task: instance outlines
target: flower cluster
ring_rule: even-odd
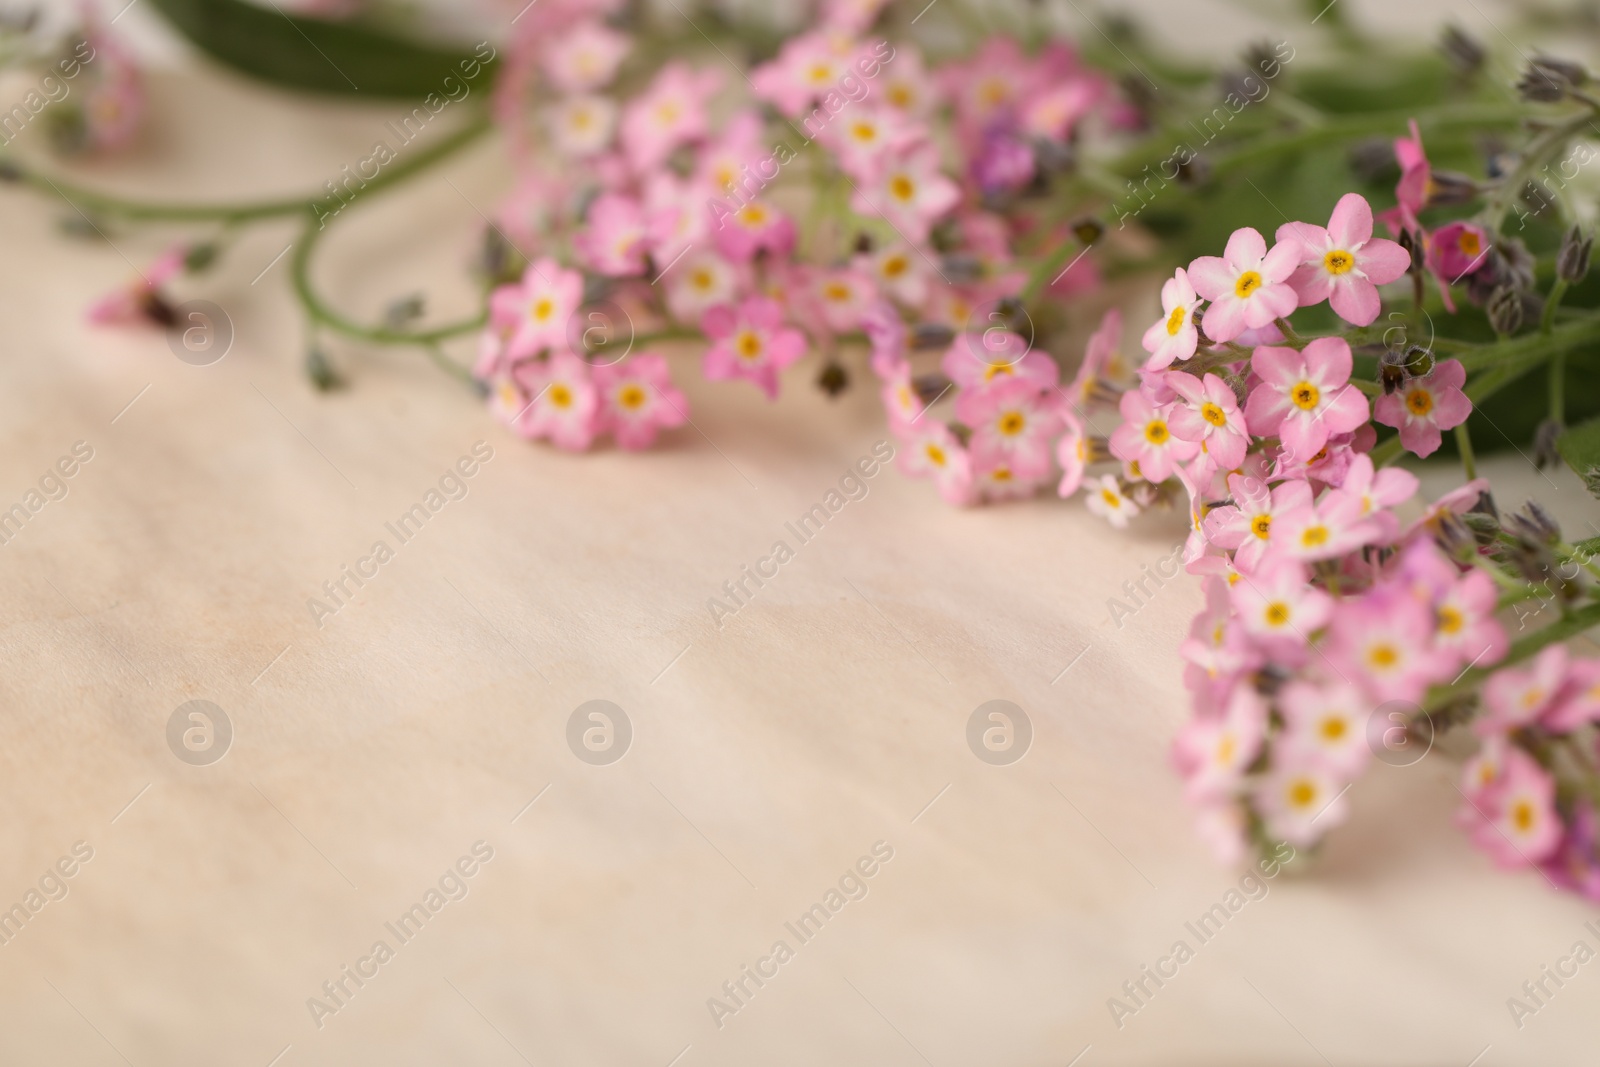
[[[1047,392],[1057,385],[1053,360],[1019,351],[1020,339],[1004,330],[967,334],[974,312],[1015,294],[1027,274],[1017,268],[1016,242],[1030,226],[1009,211],[1015,197],[1062,167],[1081,123],[1096,109],[1118,122],[1110,83],[1057,43],[1029,56],[1010,38],[995,37],[968,59],[933,68],[912,45],[871,38],[881,2],[825,3],[816,22],[742,77],[725,78],[719,62],[697,67],[681,59],[630,70],[639,43],[605,18],[616,5],[547,0],[521,18],[495,106],[516,158],[520,185],[499,212],[499,224],[514,246],[538,261],[519,282],[496,290],[476,372],[491,385],[491,403],[527,434],[582,449],[616,416],[584,399],[582,310],[604,301],[652,337],[703,340],[702,373],[709,380],[743,379],[775,398],[782,372],[815,348],[829,358],[819,383],[830,390],[848,377],[834,356],[842,345],[867,337],[895,429],[916,439],[909,468],[933,472],[952,501],[1033,491],[1051,471],[1050,448],[1062,421]],[[957,339],[944,361],[964,430],[919,418],[932,393],[909,372],[910,321],[925,335]],[[811,203],[804,242],[794,212],[796,193]],[[1094,282],[1087,262],[1057,291]],[[680,397],[643,421],[662,428],[666,411],[683,407]],[[559,415],[540,415],[558,399],[567,402]]]

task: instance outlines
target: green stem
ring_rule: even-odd
[[[137,201],[87,189],[65,179],[19,167],[18,180],[41,190],[57,193],[78,209],[88,214],[110,215],[133,221],[156,221],[179,222],[218,221],[236,224],[316,212],[315,207],[331,203],[330,198],[322,194],[241,203],[204,205]],[[367,195],[399,183],[455,153],[488,131],[492,125],[487,115],[479,115],[471,122],[428,148],[381,172],[361,187],[360,194]]]
[[[1543,334],[1548,336],[1552,331],[1557,312],[1568,287],[1568,283],[1565,279],[1557,278],[1553,284],[1542,315],[1540,329]]]
[[[1561,426],[1565,426],[1565,413],[1564,392],[1566,373],[1566,362],[1567,354],[1564,350],[1552,354],[1548,370],[1548,379],[1550,419]]]
[[[1475,457],[1467,425],[1464,421],[1455,427],[1455,438],[1467,481],[1477,478]]]

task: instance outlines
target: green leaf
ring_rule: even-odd
[[[241,72],[282,87],[305,91],[420,100],[432,92],[445,97],[447,76],[462,84],[491,83],[494,66],[492,48],[480,54],[427,47],[362,24],[293,17],[268,7],[260,7],[238,0],[151,0],[155,7],[182,33],[213,58]]]
[[[1600,417],[1569,428],[1557,439],[1556,446],[1558,451],[1572,469],[1582,477],[1589,471],[1600,467]]]

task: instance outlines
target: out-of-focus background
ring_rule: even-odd
[[[1319,853],[1246,885],[1197,842],[1166,752],[1186,706],[1175,650],[1200,599],[1193,582],[1172,581],[1118,626],[1105,605],[1184,537],[1182,517],[1112,540],[1099,519],[1052,499],[968,512],[945,508],[924,486],[885,473],[719,629],[705,606],[886,435],[870,389],[831,402],[794,376],[781,402],[688,380],[694,428],[655,453],[567,455],[521,443],[416,355],[351,351],[361,388],[318,396],[302,378],[300,325],[281,273],[293,229],[252,231],[206,285],[237,331],[228,358],[204,368],[174,360],[161,336],[90,329],[82,311],[162,247],[144,234],[98,246],[61,240],[62,204],[0,188],[0,503],[9,505],[66,455],[91,456],[0,555],[0,909],[22,904],[26,921],[0,916],[0,1063],[79,1065],[589,1064],[679,1067],[719,1064],[1576,1064],[1592,1062],[1600,965],[1583,966],[1517,1026],[1505,1003],[1581,942],[1600,948],[1595,910],[1526,872],[1507,877],[1450,828],[1459,761],[1443,749],[1408,767],[1379,766],[1350,791],[1350,821]],[[308,101],[242,80],[198,58],[138,0],[117,21],[151,64],[151,131],[131,157],[71,170],[74,180],[145,197],[241,198],[307,188],[366,151],[393,105]],[[467,225],[505,189],[502,157],[486,143],[344,223],[318,267],[324,288],[369,317],[408,287],[466,306]],[[1272,3],[1118,3],[1178,51],[1222,49],[1277,29]],[[466,456],[468,487],[320,626],[305,606]],[[1400,5],[1337,0],[1393,34],[1431,36],[1447,17],[1492,40],[1500,9],[1485,0]],[[1513,452],[1485,464],[1506,500],[1535,494],[1575,527],[1595,518],[1593,501],[1565,469],[1538,474]],[[991,700],[1012,701],[1032,725],[1025,757],[1004,766],[981,761],[967,742],[969,718]],[[179,758],[185,729],[217,730],[226,754],[211,764]],[[1233,891],[1249,901],[1203,943],[1189,927]],[[1163,985],[1143,977],[1181,939],[1196,951]],[[1107,1001],[1144,979],[1141,1010],[1117,1021]],[[1062,20],[1087,37],[1105,12],[1063,3]],[[1430,495],[1457,485],[1457,469],[1439,465],[1424,480]],[[1134,321],[1151,313],[1154,293],[1133,294]],[[600,757],[581,735],[611,729]],[[224,714],[177,715],[191,700]]]

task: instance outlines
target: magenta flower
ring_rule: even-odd
[[[1340,337],[1322,337],[1308,343],[1302,353],[1290,348],[1263,346],[1254,350],[1250,366],[1261,382],[1251,391],[1246,404],[1246,415],[1251,432],[1259,437],[1277,433],[1285,447],[1296,459],[1309,458],[1322,449],[1331,434],[1353,431],[1368,420],[1368,405],[1364,395],[1348,384],[1352,367],[1350,346]]]
[[[1234,550],[1235,562],[1241,572],[1253,573],[1267,554],[1274,532],[1274,523],[1279,517],[1311,504],[1311,489],[1304,481],[1287,481],[1271,489],[1258,479],[1239,475],[1229,475],[1227,483],[1235,503],[1215,508],[1205,516],[1203,528],[1209,541],[1217,547]]]
[[[1333,610],[1333,602],[1329,596],[1309,583],[1305,566],[1294,559],[1278,556],[1264,562],[1252,573],[1243,576],[1231,589],[1232,602],[1245,630],[1278,651],[1303,648],[1309,643],[1312,633],[1326,624]]]
[[[1393,144],[1396,159],[1401,169],[1401,176],[1396,187],[1397,207],[1383,213],[1381,218],[1396,234],[1407,229],[1419,234],[1423,231],[1416,215],[1424,208],[1431,193],[1431,167],[1424,149],[1416,121],[1412,119],[1409,123],[1410,137],[1396,139]]]
[[[1033,480],[1049,472],[1051,441],[1061,427],[1058,405],[1037,383],[1025,379],[1003,378],[981,388],[964,390],[957,396],[956,413],[961,422],[973,430],[969,444],[977,473],[1004,465],[1017,479]]]
[[[802,357],[807,349],[802,332],[783,323],[783,307],[769,297],[749,297],[736,307],[720,305],[707,311],[702,319],[702,331],[715,342],[705,355],[704,374],[710,380],[748,379],[773,399],[777,397],[779,372]]]
[[[564,350],[568,347],[567,332],[571,317],[582,304],[583,280],[579,272],[564,268],[554,259],[546,257],[529,264],[520,282],[495,289],[490,299],[491,331],[501,332],[506,337],[504,359],[514,362],[535,356],[547,348]]]
[[[539,385],[521,421],[528,437],[547,438],[559,448],[569,451],[583,451],[589,447],[598,431],[598,392],[589,377],[589,367],[581,358],[569,352],[560,351],[553,354],[537,379]]]
[[[1158,406],[1142,388],[1124,392],[1118,404],[1123,421],[1110,436],[1110,449],[1113,455],[1127,462],[1138,476],[1154,483],[1162,482],[1172,475],[1177,463],[1190,461],[1200,450],[1198,444],[1175,435],[1168,424],[1175,405]]]
[[[631,450],[648,448],[653,444],[660,430],[684,425],[687,421],[688,401],[672,383],[666,359],[659,354],[640,354],[622,362],[594,367],[591,376],[600,398],[599,429],[611,432],[620,447]]]
[[[721,87],[722,74],[709,66],[699,71],[679,60],[663,67],[645,92],[628,104],[624,111],[620,132],[622,145],[637,173],[647,174],[657,170],[676,147],[704,137],[709,129],[707,102]]]
[[[1169,413],[1170,428],[1174,436],[1198,445],[1204,462],[1225,470],[1237,468],[1244,459],[1250,439],[1244,414],[1240,411],[1234,391],[1216,374],[1207,373],[1202,381],[1190,374],[1173,371],[1166,376],[1166,385],[1183,401]]]
[[[971,457],[946,425],[930,418],[896,431],[902,446],[896,453],[897,465],[903,473],[913,477],[931,476],[942,499],[953,505],[962,506],[974,503],[974,489]]]
[[[598,273],[614,277],[638,276],[645,272],[649,230],[642,206],[636,199],[616,193],[606,192],[597,197],[589,210],[585,226],[573,238],[574,248],[587,264]]]
[[[1187,275],[1197,293],[1211,303],[1202,322],[1207,336],[1217,343],[1233,340],[1248,328],[1263,328],[1278,318],[1291,314],[1299,305],[1299,299],[1289,280],[1300,262],[1301,250],[1298,240],[1280,240],[1269,253],[1261,233],[1249,227],[1236,230],[1229,240],[1223,257],[1199,257],[1189,264]]]
[[[1466,421],[1472,410],[1472,405],[1462,390],[1466,375],[1462,365],[1457,359],[1437,362],[1427,376],[1407,379],[1396,392],[1377,398],[1373,412],[1375,422],[1398,428],[1403,446],[1420,457],[1428,457],[1440,447],[1442,430],[1452,429]]]
[[[1357,193],[1347,193],[1340,199],[1326,228],[1302,222],[1287,223],[1277,231],[1278,241],[1297,240],[1303,248],[1300,264],[1289,281],[1299,296],[1300,306],[1310,306],[1329,299],[1334,311],[1351,324],[1365,327],[1376,319],[1382,305],[1376,287],[1403,277],[1410,265],[1410,255],[1394,241],[1372,237],[1373,217],[1369,202]]]
[[[1163,317],[1147,329],[1142,338],[1142,346],[1150,355],[1143,368],[1148,371],[1164,369],[1176,361],[1187,360],[1194,355],[1198,342],[1198,332],[1193,315],[1201,302],[1185,270],[1179,267],[1174,276],[1163,284],[1161,295]]]
[[[1490,237],[1482,227],[1466,222],[1453,222],[1437,229],[1427,241],[1427,257],[1429,266],[1443,283],[1454,285],[1486,264],[1491,245]]]

